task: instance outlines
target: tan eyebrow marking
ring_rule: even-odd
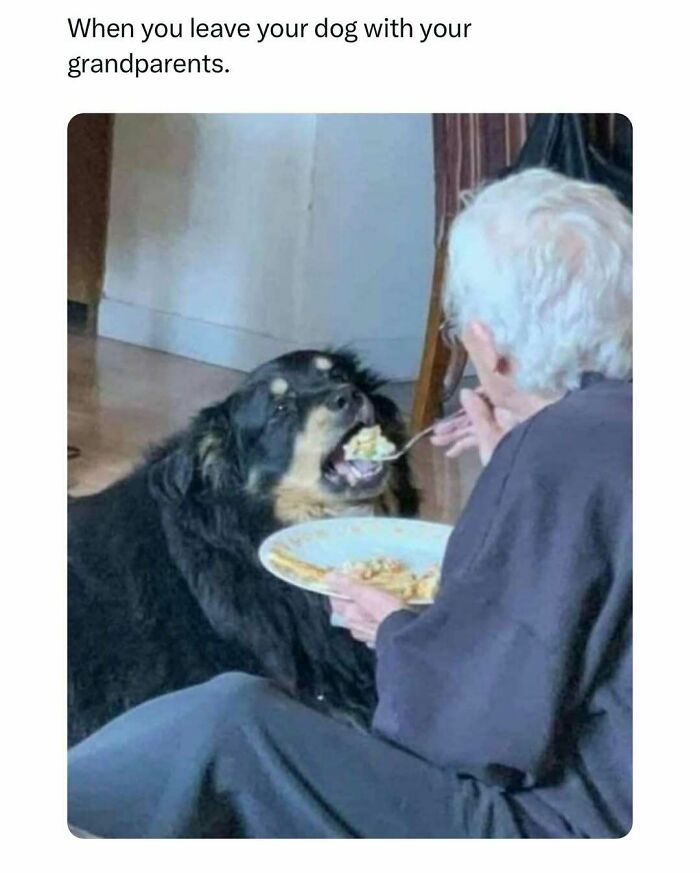
[[[316,368],[323,371],[329,370],[332,366],[332,362],[329,358],[322,356],[318,356],[314,358],[313,362]]]
[[[270,387],[271,393],[277,396],[283,395],[288,391],[289,385],[287,381],[284,378],[278,377],[271,382]]]

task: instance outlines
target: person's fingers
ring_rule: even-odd
[[[332,608],[331,619],[331,624],[340,627],[349,628],[354,624],[361,623],[365,623],[371,620],[370,616],[351,601],[336,601]]]
[[[491,409],[493,414],[493,418],[500,429],[507,432],[519,423],[519,419],[509,410],[503,407],[494,406],[483,388],[480,386],[474,389],[474,394],[482,398]]]
[[[479,446],[479,440],[475,434],[464,438],[454,443],[445,453],[445,457],[450,458],[455,458],[467,451]]]
[[[368,644],[374,644],[376,637],[376,626],[364,626],[360,627],[351,627],[349,630],[355,640]]]
[[[334,592],[352,598],[367,587],[349,575],[336,572],[331,572],[324,577],[324,583]]]
[[[375,595],[383,596],[385,592],[358,581],[347,574],[337,573],[330,573],[324,579],[325,583],[332,592],[340,596],[335,598],[331,595],[332,608],[340,614],[347,617],[354,606],[358,606],[366,612],[371,612],[371,607],[375,599]]]
[[[345,598],[340,598],[331,596],[330,599],[331,611],[341,615],[344,613],[344,610],[351,601],[350,601]]]
[[[348,629],[353,638],[361,642],[365,642],[373,639],[376,635],[376,625],[350,625]]]
[[[449,432],[454,429],[457,424],[457,420],[452,419],[450,420],[437,421],[433,426],[432,433],[437,434]]]
[[[332,612],[346,620],[350,619],[356,613],[357,607],[353,600],[340,599],[336,598],[331,600]]]
[[[459,432],[461,426],[457,423],[451,423],[443,428],[435,429],[430,436],[431,441],[435,441],[437,439],[451,438],[454,434]]]
[[[466,389],[462,389],[460,393],[460,401],[465,412],[476,427],[479,422],[493,420],[493,408],[484,393],[478,390]]]
[[[348,630],[354,637],[363,641],[374,638],[378,624],[377,620],[371,615],[367,613],[355,604],[348,605],[344,602],[346,604],[342,612],[338,612],[334,609],[331,615],[331,624]]]
[[[496,417],[496,411],[489,401],[473,392],[463,392],[462,402],[469,410],[473,420],[477,443],[481,460],[484,465],[488,464],[495,448],[507,431],[499,423]]]
[[[449,445],[457,440],[467,437],[475,433],[473,425],[469,424],[448,434],[443,434],[437,435],[431,438],[431,444],[439,447]]]
[[[462,392],[462,402],[469,411],[477,437],[481,440],[489,439],[495,435],[500,437],[501,431],[496,420],[493,408],[488,401],[473,391],[466,390]]]
[[[337,586],[341,586],[346,583],[352,583],[354,580],[347,574],[336,570],[332,570],[323,577],[323,583],[330,589],[335,590]]]
[[[348,577],[338,577],[333,581],[332,588],[336,593],[351,598],[351,602],[371,614],[377,609],[383,610],[387,607],[400,608],[403,604],[399,599],[380,588],[356,581]]]
[[[462,409],[459,413],[442,420],[436,422],[433,426],[433,434],[441,434],[453,432],[468,423],[468,417]]]
[[[376,618],[372,611],[368,610],[363,604],[348,600],[336,601],[336,605],[333,606],[333,612],[344,624],[344,626],[349,628],[353,626],[370,625],[376,624]]]
[[[349,608],[346,601],[340,601],[346,606],[338,608],[344,611],[336,611],[335,606],[330,617],[330,622],[332,626],[344,628],[357,640],[363,642],[373,642],[376,636],[378,623],[375,619],[353,604]]]

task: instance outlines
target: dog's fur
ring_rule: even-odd
[[[237,670],[267,676],[305,702],[366,722],[375,702],[373,653],[354,641],[346,630],[330,627],[326,598],[280,583],[260,566],[256,549],[267,535],[281,526],[312,518],[375,513],[414,516],[419,502],[405,458],[387,468],[377,482],[359,486],[323,477],[324,460],[352,426],[376,420],[396,443],[404,441],[403,427],[395,404],[377,391],[380,381],[350,354],[309,351],[288,354],[259,368],[226,400],[202,411],[188,428],[151,452],[136,470],[101,493],[69,502],[68,598],[69,744],[75,743],[124,710],[158,694],[203,681],[222,671]]]

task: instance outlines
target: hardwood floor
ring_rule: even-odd
[[[68,334],[68,443],[80,448],[80,457],[69,461],[69,491],[76,496],[96,491],[128,472],[148,445],[161,440],[182,426],[201,408],[224,397],[236,389],[245,376],[239,372],[111,340]],[[411,452],[417,480],[423,494],[422,517],[452,523],[459,513],[479,472],[479,460],[472,454],[457,461],[449,461],[424,440]],[[392,385],[387,389],[409,418],[412,390],[409,384]]]

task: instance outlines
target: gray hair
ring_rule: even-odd
[[[465,198],[465,209],[455,218],[450,232],[444,298],[445,314],[461,332],[471,319],[483,322],[492,331],[497,349],[516,363],[515,381],[521,389],[549,393],[578,387],[583,371],[596,371],[612,378],[629,378],[632,367],[632,215],[606,187],[569,178],[546,169],[530,169],[484,187]]]

